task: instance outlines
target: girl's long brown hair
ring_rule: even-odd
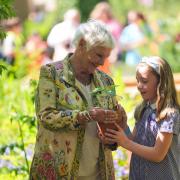
[[[139,69],[142,64],[146,65],[159,79],[159,81],[157,91],[156,110],[156,120],[159,121],[165,118],[168,114],[173,112],[180,111],[180,107],[177,99],[177,95],[172,71],[167,61],[159,57],[159,58],[156,59],[158,65],[160,74],[157,74],[157,72],[153,70],[153,68],[147,64],[145,63],[141,63],[137,66],[137,70]],[[136,121],[140,120],[144,109],[146,105],[146,102],[144,101],[136,107],[134,115]]]

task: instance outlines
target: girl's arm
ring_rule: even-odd
[[[126,136],[122,128],[117,125],[118,131],[108,129],[108,131],[106,134],[106,136],[107,140],[115,142],[117,142],[119,146],[121,146],[125,148],[135,154],[150,161],[157,162],[159,162],[163,160],[167,153],[172,141],[173,134],[171,133],[165,133],[159,132],[156,139],[156,143],[155,143],[154,147],[150,147],[138,144],[139,143],[134,142]]]

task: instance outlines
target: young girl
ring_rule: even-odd
[[[131,158],[129,180],[180,180],[180,107],[177,100],[174,81],[172,72],[168,63],[159,57],[144,57],[137,67],[136,75],[137,81],[137,87],[143,99],[142,103],[135,108],[135,121],[136,119],[135,127],[131,135],[128,125],[124,132],[117,124],[118,131],[108,129],[106,136],[107,141],[117,142],[119,146],[121,146],[132,152],[132,156]]]

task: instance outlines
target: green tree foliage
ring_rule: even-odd
[[[13,2],[15,0],[0,0],[0,23],[1,21],[0,26],[0,39],[6,38],[5,37],[5,31],[3,27],[3,24],[2,21],[14,16],[15,14],[13,10],[13,6],[12,8]]]
[[[137,9],[137,11],[139,7],[137,5],[137,0],[127,0],[123,1],[115,0],[109,0],[109,2],[111,5],[112,6],[113,14],[121,23],[125,24],[126,22],[126,16],[127,12],[131,9]]]
[[[58,14],[57,18],[58,16],[57,20],[59,21],[63,20],[63,16],[66,11],[71,8],[77,8],[76,4],[77,2],[77,0],[73,0],[69,1],[65,0],[60,0],[62,1],[58,1],[58,12],[57,10]]]
[[[14,12],[12,6],[13,0],[0,0],[0,40],[5,38],[6,36],[5,30],[3,26],[3,21],[9,18],[14,16]],[[1,72],[7,68],[3,65],[0,65],[0,75],[3,73]]]
[[[77,0],[76,5],[78,9],[79,9],[81,13],[81,17],[82,21],[86,21],[89,17],[89,15],[95,5],[99,2],[104,1],[102,0],[93,0],[89,1],[83,0]]]

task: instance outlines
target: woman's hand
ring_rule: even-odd
[[[111,143],[111,144],[115,142],[120,146],[125,147],[126,147],[127,142],[128,144],[129,139],[125,134],[122,128],[116,123],[115,124],[116,128],[117,126],[117,130],[107,129],[106,133],[105,134],[104,141],[112,142]]]
[[[106,110],[102,108],[97,107],[93,107],[95,108],[92,108],[89,112],[90,117],[95,121],[99,122],[108,123],[112,123],[117,122],[118,119],[117,112],[113,110]]]
[[[128,125],[127,124],[127,116],[125,111],[123,107],[119,104],[116,106],[116,110],[118,117],[118,121],[117,121],[121,128],[123,128],[125,130],[126,129]]]

